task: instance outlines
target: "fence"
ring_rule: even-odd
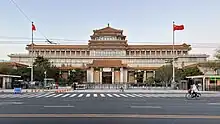
[[[153,89],[157,90],[168,89],[172,89],[169,86],[167,87],[160,85],[155,85],[157,84],[152,85],[148,85],[143,83],[121,83],[111,84],[107,84],[91,83],[84,83],[84,84],[87,90],[88,89],[118,89],[122,87],[126,89]]]

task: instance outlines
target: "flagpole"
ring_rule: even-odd
[[[175,59],[175,56],[174,58],[175,54],[174,55],[175,49],[174,47],[175,43],[175,32],[173,28],[173,43],[172,47],[173,45],[172,49],[173,47],[172,51],[173,55],[172,53],[173,57],[172,60],[173,58],[172,65],[172,75],[173,73],[172,78],[172,83],[174,89],[175,79],[175,64],[174,66],[175,62],[174,63]],[[175,23],[173,20],[173,27]]]
[[[34,50],[33,37],[33,28],[32,31],[32,39],[31,52],[31,82],[33,82],[34,74],[34,65],[33,64],[34,62],[33,59],[34,61],[33,57],[34,53],[33,48]],[[33,27],[33,23],[32,21],[32,25]]]

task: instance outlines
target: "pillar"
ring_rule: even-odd
[[[120,83],[123,83],[123,67],[121,67],[120,70]]]
[[[100,79],[99,77],[100,81],[100,84],[102,84],[102,68],[100,68],[100,73],[99,71],[100,75],[99,73]]]
[[[3,89],[7,88],[6,87],[6,77],[3,77],[2,88]]]
[[[128,70],[126,69],[124,69],[124,79],[123,79],[125,83],[129,82],[127,81],[128,77]]]
[[[143,83],[147,80],[146,77],[146,71],[144,71],[143,79]]]
[[[114,68],[112,68],[112,84],[116,83],[115,82],[115,76],[114,78],[115,74],[114,76],[115,72],[114,74]]]
[[[156,71],[153,71],[153,76],[155,79],[156,73]]]
[[[205,91],[205,84],[206,86],[205,76],[203,77],[202,90]]]

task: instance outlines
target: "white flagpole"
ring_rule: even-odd
[[[174,89],[175,79],[175,64],[174,66],[175,62],[174,63],[175,59],[175,53],[174,55],[175,49],[174,47],[175,43],[175,32],[173,28],[173,43],[172,47],[173,45],[172,53],[173,57],[172,66],[172,73],[173,71],[172,75],[173,73],[172,77],[172,81],[173,87]],[[173,20],[173,27],[175,23]]]
[[[34,50],[33,52],[34,48],[33,37],[33,29],[31,29],[32,31],[32,38],[31,51],[31,82],[33,82],[34,74],[34,64],[33,66],[34,60],[33,58],[34,54]],[[32,25],[33,27],[33,23],[32,21]]]

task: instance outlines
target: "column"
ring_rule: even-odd
[[[120,83],[123,83],[123,67],[121,67],[120,70]]]
[[[129,82],[127,81],[128,77],[128,73],[127,69],[124,69],[124,79],[123,79],[125,83]]]
[[[202,91],[205,91],[206,82],[205,77],[204,75],[203,80],[202,87]]]
[[[153,71],[153,76],[155,79],[156,73],[155,72],[157,71]]]
[[[2,88],[3,89],[7,88],[6,87],[6,77],[3,77]]]
[[[100,68],[100,73],[99,71],[100,75],[99,73],[100,79],[100,84],[102,84],[102,68]]]
[[[113,85],[115,81],[113,80],[115,80],[114,69],[113,67],[112,69],[112,83]]]
[[[144,71],[143,79],[143,83],[147,80],[146,77],[146,71]]]

